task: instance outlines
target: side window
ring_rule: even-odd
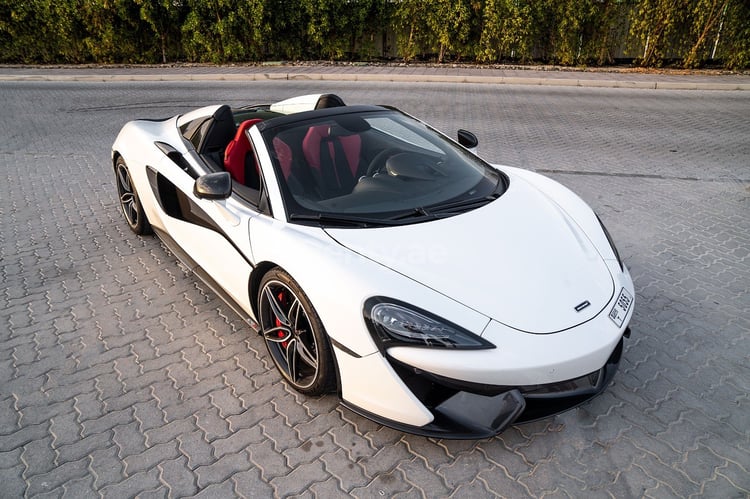
[[[265,183],[254,166],[258,161],[257,157],[252,151],[248,156],[252,157],[253,165],[253,172],[255,176],[251,183],[243,184],[234,180],[232,182],[233,195],[234,195],[250,205],[259,212],[267,215],[272,216]]]
[[[272,216],[272,214],[265,186],[261,181],[260,189],[252,189],[233,180],[232,186],[233,194],[248,204],[254,209],[261,213]]]
[[[192,143],[193,147],[197,150],[203,137],[208,130],[211,118],[209,117],[194,120],[183,125],[180,130],[184,138]]]
[[[259,207],[261,199],[261,189],[255,189],[242,184],[238,182],[233,180],[232,183],[232,190],[235,195],[244,201],[248,203],[257,209]]]

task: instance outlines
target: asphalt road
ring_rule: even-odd
[[[233,82],[0,82],[0,378],[0,496],[88,497],[275,496],[442,497],[642,497],[748,497],[750,490],[750,96],[743,92],[534,87],[458,84],[276,81],[231,83]],[[351,103],[391,103],[453,135],[457,127],[473,130],[480,138],[480,153],[491,161],[543,171],[582,195],[604,219],[634,277],[637,306],[620,371],[604,395],[579,408],[546,420],[510,428],[494,440],[442,441],[412,436],[374,424],[338,406],[336,397],[306,398],[289,391],[275,373],[261,340],[248,332],[226,306],[183,268],[155,238],[133,237],[119,214],[109,156],[110,145],[122,124],[136,117],[164,117],[217,101],[235,105],[265,102],[317,91],[335,92]]]

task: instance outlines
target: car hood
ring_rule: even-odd
[[[540,334],[556,332],[573,327],[594,317],[607,305],[614,293],[614,283],[607,266],[593,244],[575,222],[554,202],[529,182],[513,176],[509,189],[498,199],[482,207],[463,214],[443,219],[403,226],[367,229],[325,229],[331,237],[346,248],[383,265],[510,327],[523,331]]]

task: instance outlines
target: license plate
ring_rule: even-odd
[[[633,302],[633,296],[623,287],[609,314],[610,319],[620,328],[623,324],[624,320]]]

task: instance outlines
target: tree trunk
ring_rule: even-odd
[[[709,33],[720,18],[720,13],[726,8],[728,1],[727,0],[717,9],[718,0],[714,0],[710,12],[703,29],[697,40],[690,51],[684,62],[684,67],[694,67],[698,62],[698,53],[707,38]]]
[[[412,21],[410,28],[409,38],[408,41],[407,48],[405,56],[405,62],[409,62],[411,58],[414,32],[414,22]]]

